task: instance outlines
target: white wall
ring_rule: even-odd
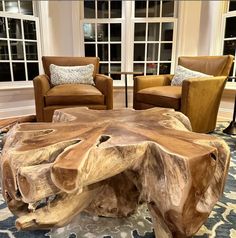
[[[227,3],[226,1],[208,1],[179,1],[178,33],[177,56],[181,56],[186,55],[186,56],[203,55],[217,55],[221,54],[222,40],[222,14],[225,10]]]
[[[178,18],[178,35],[177,40],[178,38],[177,47],[177,57],[180,56],[187,56],[198,55],[198,47],[200,26],[201,8],[202,1],[179,1]]]
[[[178,33],[177,52],[177,56],[184,55],[199,55],[220,54],[219,49],[221,46],[220,32],[221,24],[221,15],[225,5],[225,1],[179,1],[178,18]],[[43,55],[55,55],[59,56],[62,55],[69,56],[79,52],[80,42],[73,42],[73,36],[80,34],[80,28],[72,25],[76,22],[78,22],[79,14],[78,3],[71,1],[39,1],[38,5],[41,5],[41,9],[44,13],[39,16],[42,24],[41,35],[44,35],[42,41],[46,46],[43,47]],[[73,26],[78,31],[73,33]],[[48,41],[44,41],[47,37]]]
[[[48,10],[50,21],[49,29],[51,37],[50,45],[51,50],[50,54],[52,55],[59,56],[72,56],[73,54],[73,42],[72,21],[72,2],[70,1],[48,1],[49,7],[49,12]]]
[[[73,56],[73,41],[72,18],[72,1],[38,1],[39,16],[41,37],[42,45],[42,55],[59,56]]]
[[[222,12],[224,12],[226,7],[227,6],[226,1],[202,1],[201,12],[200,24],[199,35],[198,51],[198,55],[219,55],[221,54],[222,42],[222,32],[223,28],[222,23]]]

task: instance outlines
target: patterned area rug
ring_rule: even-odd
[[[130,217],[125,219],[115,219],[100,217],[93,217],[83,213],[79,215],[67,226],[49,231],[17,231],[15,227],[15,221],[16,217],[13,216],[7,208],[7,207],[0,193],[0,238],[41,238],[45,237],[56,238],[154,238],[155,236],[153,231],[151,219],[148,211],[145,205],[141,206],[138,210],[137,213]],[[224,134],[222,131],[229,123],[219,125],[213,134],[222,138],[227,142],[231,150],[231,161],[230,168],[223,196],[214,208],[209,218],[194,237],[197,238],[236,238],[236,137]],[[1,140],[2,136],[0,133],[0,149],[1,147]]]

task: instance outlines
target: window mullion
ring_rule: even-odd
[[[157,72],[158,76],[160,73],[160,62],[161,48],[161,44],[162,30],[162,24],[163,23],[159,22],[159,36],[158,43],[159,41],[158,46],[158,57]]]
[[[12,61],[12,57],[10,43],[9,31],[8,24],[8,19],[9,18],[5,17],[6,31],[7,40],[8,44],[8,48],[9,60],[10,66],[11,80],[13,83],[14,79],[13,68]]]
[[[22,14],[21,9],[21,4],[20,0],[18,0],[18,5],[17,3],[18,7],[18,11],[21,15]]]
[[[21,23],[22,38],[23,42],[22,40],[23,46],[23,51],[24,59],[25,73],[26,81],[28,81],[28,76],[27,65],[26,50],[26,44],[24,35],[24,31],[23,20],[22,18]]]
[[[6,1],[2,0],[3,12],[5,12],[5,2]]]
[[[146,26],[145,35],[145,51],[144,62],[145,60],[144,65],[144,75],[146,75],[147,67],[147,50],[148,36],[148,28],[149,26],[147,21],[146,20],[146,24],[145,28]]]
[[[162,12],[163,4],[163,0],[161,0],[160,3],[160,18],[162,18],[162,14],[163,10]]]

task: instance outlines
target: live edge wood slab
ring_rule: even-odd
[[[147,203],[152,217],[156,236],[161,238],[184,237],[191,237],[200,227],[208,217],[214,205],[222,194],[230,159],[230,153],[225,141],[210,135],[193,133],[188,119],[182,114],[169,109],[153,109],[138,111],[127,109],[108,111],[98,111],[85,108],[73,108],[56,111],[53,118],[53,123],[28,123],[15,125],[8,133],[1,158],[2,189],[4,197],[11,212],[17,216],[16,225],[17,229],[42,229],[62,226],[70,222],[74,216],[83,210],[93,214],[111,217],[121,217],[131,215],[140,203]]]

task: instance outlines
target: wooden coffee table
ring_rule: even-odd
[[[16,125],[9,132],[4,146],[1,163],[3,187],[2,191],[7,204],[12,213],[19,217],[16,221],[16,228],[21,229],[42,229],[62,226],[70,222],[75,215],[82,211],[87,211],[93,214],[111,217],[121,217],[128,216],[133,213],[141,202],[147,203],[151,214],[155,231],[157,237],[191,237],[201,226],[208,217],[214,205],[222,194],[228,169],[230,158],[229,148],[223,140],[213,136],[191,132],[190,121],[182,114],[170,109],[156,108],[140,111],[129,109],[123,109],[110,111],[92,110],[85,108],[70,108],[56,111],[53,118],[53,123],[29,123]]]

